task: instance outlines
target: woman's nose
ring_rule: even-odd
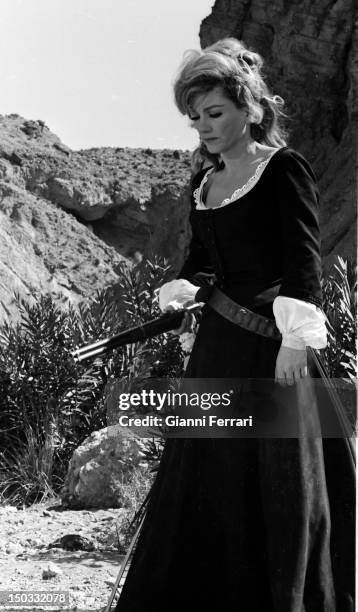
[[[198,130],[200,136],[204,136],[209,134],[211,131],[211,127],[210,125],[205,118],[198,120],[196,127]]]

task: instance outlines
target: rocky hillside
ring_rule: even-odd
[[[116,283],[120,262],[132,263],[157,254],[167,257],[177,272],[181,264],[189,236],[188,219],[189,201],[190,153],[181,151],[117,148],[103,148],[74,152],[67,147],[40,121],[30,121],[16,115],[0,116],[0,321],[6,313],[14,314],[13,290],[28,296],[34,289],[77,302],[100,288]],[[356,166],[358,106],[357,89],[358,72],[357,31],[353,29],[355,13],[353,0],[324,0],[312,3],[253,0],[216,0],[211,13],[202,23],[200,31],[201,43],[204,47],[225,36],[235,36],[259,51],[265,59],[267,79],[273,90],[285,98],[289,117],[290,143],[307,157],[315,169],[321,192],[320,216],[323,240],[322,248],[325,263],[330,263],[334,254],[354,256],[356,249]]]
[[[285,99],[290,120],[288,126],[291,133],[290,144],[302,152],[313,165],[318,179],[321,193],[321,222],[323,237],[323,254],[327,262],[335,252],[344,256],[356,254],[356,216],[357,184],[356,180],[358,117],[358,28],[354,28],[357,15],[357,6],[355,0],[329,0],[293,2],[258,0],[216,0],[211,13],[201,24],[200,34],[201,46],[205,47],[226,36],[234,36],[261,53],[266,62],[265,71],[271,88]]]
[[[95,290],[115,283],[118,278],[118,267],[121,262],[133,263],[144,257],[160,254],[170,259],[175,268],[179,268],[188,237],[187,214],[189,205],[187,187],[190,174],[190,157],[188,152],[144,149],[106,148],[74,152],[67,147],[40,121],[30,121],[16,115],[0,116],[0,301],[0,319],[7,313],[14,314],[13,290],[27,296],[34,290],[63,296],[62,300],[77,301],[89,296]]]

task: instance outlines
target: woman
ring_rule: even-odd
[[[192,238],[189,255],[177,279],[162,286],[159,297],[162,310],[207,300],[186,371],[185,378],[209,378],[275,379],[280,385],[293,387],[291,397],[295,409],[302,412],[302,383],[314,366],[307,362],[306,345],[319,349],[326,346],[325,318],[322,310],[320,241],[318,221],[318,195],[314,175],[306,159],[286,145],[280,123],[282,99],[270,93],[261,76],[262,59],[235,39],[225,39],[203,50],[186,55],[174,86],[176,104],[182,113],[188,115],[201,140],[201,152],[207,161],[192,181]],[[116,609],[120,612],[215,610],[254,612],[344,612],[352,610],[353,543],[347,540],[343,519],[354,525],[352,487],[340,440],[331,440],[324,450],[321,438],[302,437],[286,439],[167,439],[134,557]],[[229,320],[210,305],[214,284],[234,302],[275,322],[282,335],[282,341],[252,332]],[[340,484],[327,475],[326,454],[336,461],[345,492],[345,515],[334,502]],[[188,316],[177,333],[187,330],[192,322]],[[313,403],[304,409],[315,410]]]

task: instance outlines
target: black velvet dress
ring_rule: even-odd
[[[210,612],[353,612],[355,495],[353,474],[348,460],[345,440],[301,436],[289,439],[176,438],[167,440],[148,504],[146,516],[122,592],[115,612]],[[272,302],[277,295],[297,298],[321,306],[321,270],[317,188],[312,170],[306,160],[294,150],[284,147],[271,158],[257,183],[238,200],[217,209],[196,210],[193,197],[191,216],[193,234],[188,258],[178,276],[199,285],[214,280],[230,297],[246,307],[273,319]],[[274,378],[276,358],[281,343],[240,328],[205,305],[185,376],[192,378]],[[302,399],[292,386],[292,401],[302,411]],[[193,192],[197,189],[206,170],[193,177]],[[319,375],[309,362],[311,377]],[[204,298],[205,288],[199,290],[198,301]]]

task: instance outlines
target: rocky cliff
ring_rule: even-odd
[[[321,195],[320,219],[323,237],[323,252],[326,262],[331,261],[331,254],[355,255],[356,251],[357,152],[358,114],[358,47],[357,6],[355,0],[308,0],[288,2],[284,0],[216,0],[211,13],[201,24],[200,35],[201,46],[205,47],[224,37],[234,36],[261,53],[265,61],[265,73],[272,90],[285,99],[289,116],[290,144],[304,154],[314,167],[319,183]]]
[[[145,149],[105,148],[74,152],[67,147],[40,121],[30,121],[16,115],[0,116],[0,321],[6,312],[13,314],[13,289],[27,296],[34,290],[63,296],[58,299],[76,302],[90,295],[94,290],[117,283],[120,262],[130,263],[158,254],[168,258],[176,271],[181,264],[189,235],[188,227],[190,160],[189,152]],[[204,47],[225,36],[235,36],[262,54],[266,62],[267,78],[272,90],[286,99],[291,143],[311,161],[318,179],[321,193],[320,215],[324,262],[329,265],[334,254],[356,255],[356,179],[358,103],[358,28],[354,28],[355,13],[354,0],[291,1],[277,0],[216,0],[211,13],[202,23],[200,31],[201,43]]]
[[[94,290],[114,284],[118,278],[118,267],[121,262],[133,263],[143,258],[159,254],[169,259],[176,270],[182,262],[185,244],[188,240],[188,196],[187,187],[190,175],[190,157],[188,152],[144,149],[107,148],[73,152],[67,147],[40,121],[29,121],[17,115],[0,116],[0,319],[7,313],[14,314],[13,291],[17,290],[23,295],[30,295],[33,290],[60,296],[59,300],[76,302],[91,295]]]

